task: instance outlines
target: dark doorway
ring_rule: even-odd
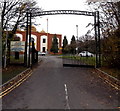
[[[45,51],[45,47],[44,46],[42,50],[43,50],[44,53]]]

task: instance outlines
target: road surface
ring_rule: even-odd
[[[108,85],[105,83],[92,72],[93,70],[89,68],[71,67],[63,67],[62,63],[62,59],[58,58],[55,56],[46,56],[42,58],[43,60],[33,71],[33,75],[29,78],[21,85],[3,98],[3,109],[114,109],[118,107],[119,107],[118,100],[118,96],[119,92],[112,88]]]

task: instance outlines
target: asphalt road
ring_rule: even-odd
[[[58,58],[54,56],[46,56],[42,58],[44,59],[43,60],[33,71],[33,75],[29,78],[21,85],[17,88],[7,95],[2,99],[3,109],[114,109],[118,107],[119,107],[118,100],[118,96],[119,92],[112,88],[101,80],[101,79],[94,74],[93,70],[89,68],[71,67],[63,67],[62,63],[63,63],[62,59]]]

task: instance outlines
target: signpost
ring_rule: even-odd
[[[11,41],[11,51],[14,52],[25,52],[25,41]]]
[[[22,57],[22,53],[26,52],[25,51],[25,41],[11,41],[11,49],[10,49],[12,54],[15,56],[14,60],[15,58],[14,62],[16,60],[20,60]],[[13,58],[12,55],[11,58]],[[19,59],[19,57],[20,57],[20,58]]]

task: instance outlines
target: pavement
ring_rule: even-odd
[[[63,67],[63,63],[62,59],[55,56],[41,56],[42,62],[39,63],[38,66],[33,69],[33,73],[31,77],[30,77],[21,85],[15,89],[10,93],[7,95],[3,97],[2,101],[3,109],[70,109],[96,109],[96,111],[99,109],[112,109],[110,110],[117,109],[120,105],[118,99],[119,95],[119,91],[118,91],[114,89],[110,86],[102,81],[97,75],[93,73],[93,69],[88,68],[74,67]]]

